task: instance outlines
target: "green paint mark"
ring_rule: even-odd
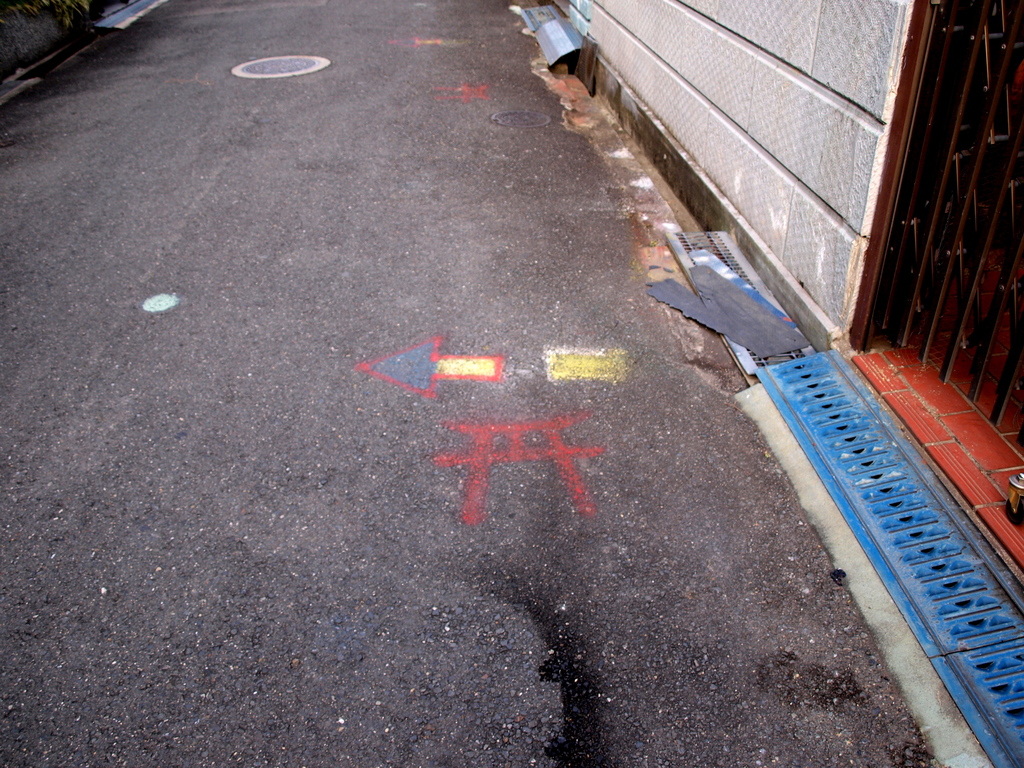
[[[175,294],[157,294],[146,299],[142,305],[142,309],[147,312],[154,313],[165,312],[178,306],[181,301],[180,297]]]

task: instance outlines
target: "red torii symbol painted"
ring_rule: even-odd
[[[575,511],[582,517],[592,517],[596,512],[596,505],[575,464],[576,457],[593,457],[603,452],[603,446],[566,446],[562,434],[563,430],[588,418],[590,412],[556,417],[548,420],[517,423],[467,423],[443,422],[444,426],[470,436],[470,444],[465,452],[437,454],[433,461],[440,466],[468,465],[469,469],[465,482],[462,518],[466,525],[476,525],[487,519],[486,504],[491,466],[495,464],[530,461],[553,461],[571,495]]]

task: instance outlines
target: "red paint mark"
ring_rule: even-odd
[[[562,430],[589,418],[590,412],[556,417],[550,420],[507,424],[482,424],[443,422],[444,427],[470,435],[470,443],[467,450],[461,453],[444,453],[434,456],[434,462],[440,466],[468,465],[469,469],[464,485],[463,522],[468,525],[476,525],[487,519],[486,505],[491,465],[505,463],[549,460],[554,462],[572,498],[575,511],[583,517],[592,517],[596,512],[596,505],[575,464],[575,457],[591,457],[602,453],[605,448],[597,446],[569,446],[563,441]]]
[[[440,336],[435,336],[425,341],[394,353],[388,354],[375,359],[357,364],[356,370],[396,385],[408,391],[428,397],[436,397],[436,381],[434,375],[439,354],[438,350],[444,338]],[[381,370],[380,366],[391,360],[410,360],[406,365],[399,364],[396,368]]]
[[[436,96],[434,97],[440,100],[457,99],[466,104],[473,99],[479,99],[490,100],[487,91],[490,85],[471,86],[467,83],[463,83],[462,85],[456,88],[446,87],[435,87],[434,90],[449,91],[455,92],[454,95]]]
[[[422,39],[415,37],[411,39],[401,40],[390,40],[388,44],[407,47],[417,48],[424,45],[444,45],[444,40],[440,39]]]
[[[440,355],[439,349],[444,337],[434,336],[427,340],[408,348],[357,364],[355,369],[401,387],[406,390],[427,397],[436,397],[437,383],[442,380],[459,380],[497,382],[501,380],[504,360],[503,356],[484,356]]]

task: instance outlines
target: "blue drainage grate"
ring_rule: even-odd
[[[838,353],[829,352],[759,369],[759,377],[796,436],[938,672],[995,765],[1006,768],[1024,765],[1024,616],[1019,586],[1005,573],[978,534],[962,521],[963,513]]]
[[[1018,766],[1024,764],[1020,746],[1024,736],[1024,641],[1019,640],[931,660],[945,681],[954,679],[977,713],[978,719],[983,721],[982,730],[972,722],[976,734],[995,764]],[[992,741],[1004,747],[1008,755],[1005,761],[1000,761],[989,746]],[[964,709],[963,698],[956,701]]]

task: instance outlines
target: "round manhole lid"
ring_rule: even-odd
[[[254,60],[238,65],[231,70],[232,75],[244,78],[259,79],[278,78],[296,76],[315,72],[325,68],[331,63],[328,59],[317,56],[278,56]]]
[[[514,110],[495,113],[490,118],[495,122],[503,126],[512,127],[540,127],[548,124],[551,120],[550,116],[542,113],[522,110]]]

